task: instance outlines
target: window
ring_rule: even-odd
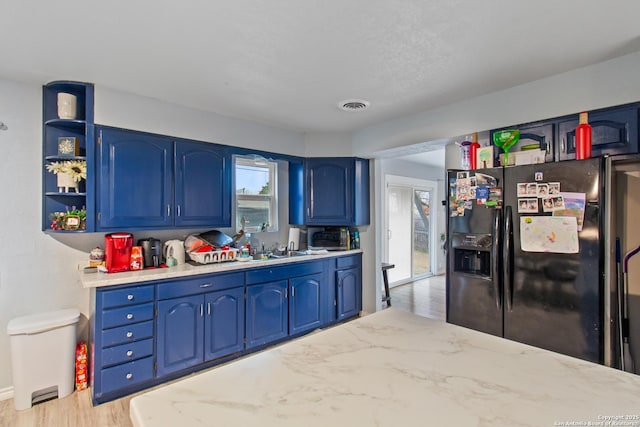
[[[236,208],[235,212],[237,229],[242,228],[244,221],[244,230],[248,232],[269,231],[278,231],[277,217],[277,163],[258,157],[249,157],[235,156],[235,165]]]

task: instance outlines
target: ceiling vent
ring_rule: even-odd
[[[364,100],[356,99],[350,99],[341,101],[338,105],[341,110],[353,112],[358,111],[362,111],[366,109],[370,106],[370,102]]]

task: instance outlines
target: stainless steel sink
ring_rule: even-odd
[[[303,256],[307,255],[307,253],[303,251],[288,251],[281,255],[279,255],[274,253],[270,253],[268,254],[268,258],[280,259],[283,258],[289,258],[294,257]]]
[[[265,261],[271,259],[284,259],[302,256],[308,255],[308,253],[304,251],[288,251],[281,254],[277,254],[272,252],[264,253],[257,253],[251,256],[255,260],[260,260]]]

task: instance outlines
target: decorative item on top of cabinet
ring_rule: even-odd
[[[43,182],[42,231],[95,231],[94,175],[94,134],[93,85],[89,83],[66,81],[55,81],[43,86]],[[69,214],[72,206],[82,206],[82,220],[76,228],[75,223],[63,226],[61,220]],[[65,167],[71,168],[75,173],[74,177],[66,181],[63,180]]]
[[[638,153],[638,130],[639,122],[638,118],[640,103],[632,103],[588,112],[589,124],[592,129],[592,157],[597,157],[605,154],[614,155]],[[579,124],[579,115],[575,114],[558,120],[558,137],[557,156],[559,160],[569,160],[576,159],[576,129]]]
[[[517,143],[510,148],[509,165],[514,165],[517,155],[516,153],[525,149],[530,149],[536,147],[544,153],[544,162],[554,162],[554,124],[545,122],[537,122],[535,123],[528,123],[510,127],[509,129],[520,130],[520,135]],[[501,165],[500,161],[502,150],[494,150],[495,160],[494,165]],[[499,133],[505,129],[491,130],[490,140],[494,142],[494,135]]]

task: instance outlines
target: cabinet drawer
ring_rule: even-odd
[[[270,267],[271,268],[263,268],[252,270],[246,272],[246,281],[247,285],[280,280],[307,275],[318,273],[323,271],[323,264],[320,260],[316,262],[296,263],[287,265]]]
[[[244,285],[244,273],[239,272],[234,273],[207,275],[194,278],[164,283],[158,285],[158,299],[160,300],[186,296],[236,287]]]
[[[154,286],[142,286],[140,287],[132,287],[124,289],[104,291],[100,292],[100,297],[102,300],[102,308],[105,309],[114,307],[125,306],[153,301],[154,297]]]
[[[144,321],[150,320],[153,318],[154,310],[154,303],[148,303],[135,306],[118,308],[116,309],[106,310],[102,312],[103,328],[105,329],[118,326],[132,324]]]
[[[100,375],[101,375],[102,393],[107,393],[133,385],[153,378],[153,357],[149,357],[124,364],[101,370]]]
[[[147,356],[151,356],[153,352],[153,339],[147,339],[145,340],[123,344],[118,346],[107,348],[102,351],[102,366],[105,367],[114,365],[125,362],[143,358]]]
[[[151,338],[153,335],[153,321],[148,321],[146,322],[138,323],[110,329],[102,331],[102,338],[101,342],[103,347],[110,347],[115,345],[127,343],[136,341],[147,338]]]
[[[352,256],[347,256],[336,258],[336,268],[340,269],[343,268],[349,267],[356,266],[360,264],[360,256],[358,255],[350,255]]]

